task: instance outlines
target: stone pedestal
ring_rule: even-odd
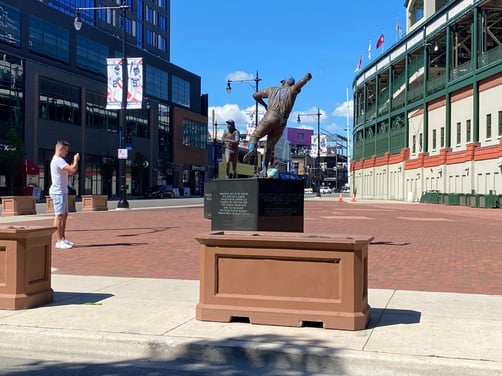
[[[56,229],[52,227],[20,226],[1,226],[0,231],[0,309],[24,309],[36,307],[53,301],[53,291],[51,287],[51,257],[52,235]]]
[[[82,198],[82,211],[84,212],[95,211],[106,211],[108,210],[107,201],[107,196],[105,195],[83,195]]]
[[[68,211],[71,212],[76,212],[76,196],[74,195],[68,195]],[[45,196],[46,202],[46,213],[49,214],[54,214],[54,206],[53,201],[50,196]]]
[[[196,311],[196,319],[208,321],[229,322],[235,319],[247,318],[251,323],[290,326],[301,326],[311,323],[322,324],[323,328],[354,330],[364,329],[370,318],[370,307],[368,303],[368,246],[372,236],[316,234],[293,234],[270,232],[227,232],[221,231],[196,236],[200,246],[200,296]]]
[[[304,224],[304,189],[302,180],[262,179],[251,178],[243,179],[213,180],[205,183],[204,216],[211,219],[211,230],[226,230],[303,232]]]
[[[2,204],[2,216],[28,215],[36,214],[36,202],[35,197],[31,196],[1,196]]]

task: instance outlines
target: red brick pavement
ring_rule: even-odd
[[[502,210],[426,204],[386,203],[353,203],[319,200],[312,201],[306,200],[305,204],[304,227],[307,233],[365,234],[374,236],[369,251],[369,288],[375,288],[470,293],[502,295]],[[210,220],[203,218],[203,208],[168,208],[149,210],[135,210],[83,213],[69,213],[67,236],[78,245],[72,250],[53,250],[53,267],[57,269],[54,273],[84,275],[193,279],[199,279],[199,246],[194,238],[195,234],[210,232]],[[41,221],[15,224],[52,225],[52,218]]]

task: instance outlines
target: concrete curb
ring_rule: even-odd
[[[285,348],[284,343],[259,343],[235,340],[211,341],[192,338],[136,335],[124,333],[109,333],[72,330],[0,326],[0,349],[12,351],[31,352],[35,349],[46,349],[53,355],[57,353],[76,356],[80,359],[105,360],[109,362],[140,360],[151,362],[204,363],[213,366],[235,364],[243,364],[254,369],[267,368],[306,371],[326,374],[355,375],[365,374],[378,375],[427,375],[460,376],[465,375],[490,376],[502,374],[500,363],[487,361],[420,356],[360,351],[311,346],[306,343],[302,346],[294,345]]]

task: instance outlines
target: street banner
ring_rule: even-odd
[[[127,58],[128,80],[127,109],[142,109],[143,93],[143,71],[142,58]],[[107,91],[107,109],[116,110],[120,110],[122,99],[122,91],[123,87],[122,82],[122,58],[107,58],[107,76],[108,80]]]
[[[317,158],[318,154],[318,136],[316,135],[312,135],[311,137],[311,141],[310,156],[313,158]],[[322,158],[327,156],[327,136],[325,135],[321,135],[320,138],[320,147],[319,154]]]

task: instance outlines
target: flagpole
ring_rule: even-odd
[[[399,39],[399,34],[398,36],[400,26],[399,23],[399,19],[400,18],[396,17],[396,43]]]
[[[347,109],[346,113],[347,133],[347,177],[349,186],[351,185],[350,182],[350,131],[349,114],[350,116],[349,107],[349,100],[348,85],[346,88],[346,95]]]

